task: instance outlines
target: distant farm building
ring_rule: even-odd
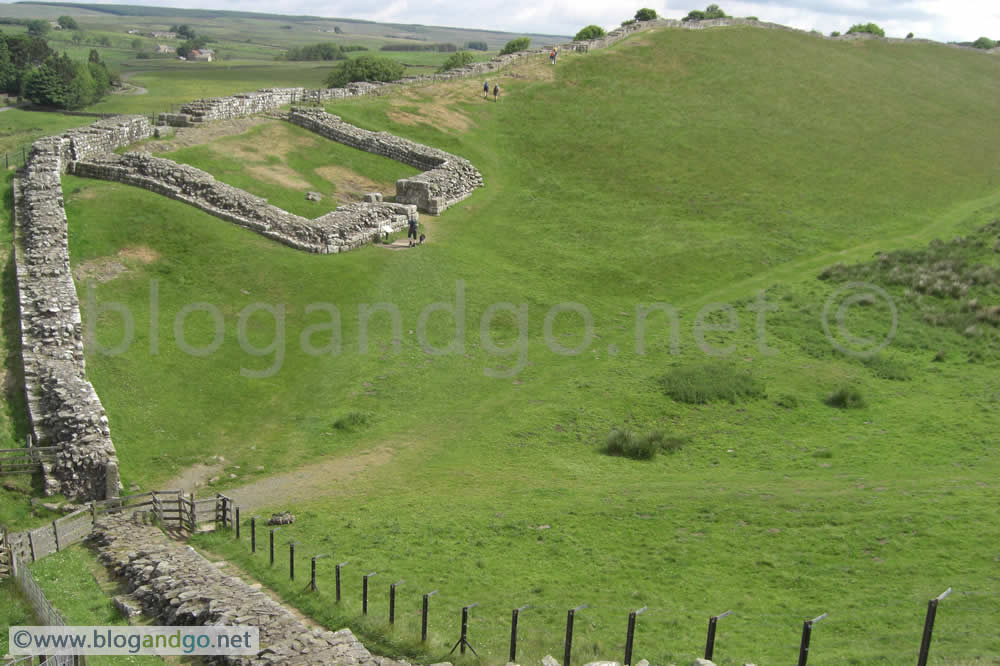
[[[177,39],[177,32],[155,32],[155,31],[151,33],[152,38],[165,39]]]
[[[174,53],[175,49],[169,45],[165,44],[157,44],[157,53],[162,54],[169,54]]]

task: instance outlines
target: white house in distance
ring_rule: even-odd
[[[159,32],[155,31],[151,33],[152,38],[163,39],[177,39],[177,32]]]
[[[214,61],[215,55],[214,50],[210,49],[201,49],[199,50],[193,50],[189,52],[188,60],[208,62]]]
[[[174,53],[175,49],[169,45],[165,44],[157,44],[157,53],[162,54],[169,54]]]

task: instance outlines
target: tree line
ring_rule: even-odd
[[[60,55],[53,51],[45,40],[37,36],[25,34],[10,35],[0,32],[0,91],[13,95],[23,96],[37,105],[68,109],[78,109],[96,102],[108,93],[114,83],[118,83],[118,76],[109,71],[96,49],[91,49],[87,63],[73,61],[64,53]]]

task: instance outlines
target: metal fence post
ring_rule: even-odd
[[[574,619],[576,611],[581,610],[587,607],[587,604],[583,604],[568,611],[565,640],[563,666],[570,666],[571,653],[573,630]]]
[[[511,629],[511,633],[508,663],[516,663],[517,631],[519,613],[527,608],[530,605],[525,605],[512,611]]]
[[[798,666],[806,666],[808,657],[812,628],[815,623],[827,617],[828,613],[823,614],[811,620],[808,620],[803,623],[802,637],[801,638]]]
[[[325,554],[318,554],[320,555],[313,556],[311,560],[311,574],[310,589],[315,592],[319,590],[316,584],[316,560],[328,556]]]
[[[630,612],[628,619],[625,653],[624,662],[623,661],[624,666],[631,666],[633,647],[636,619],[636,617],[647,609],[645,606],[635,611]]]
[[[240,538],[240,507],[236,505],[235,510],[235,537],[238,541]]]
[[[939,596],[929,601],[925,621],[920,650],[918,658],[918,666],[926,666],[929,654],[929,651],[938,603],[946,597],[953,591],[950,587]]]
[[[711,661],[713,657],[717,625],[718,620],[732,614],[731,609],[721,614],[710,617],[705,652],[705,659]]]
[[[289,562],[290,580],[294,581],[295,567],[295,562],[294,558],[295,546],[301,543],[297,541],[289,542]]]
[[[390,625],[394,624],[395,609],[396,587],[404,583],[404,579],[390,585],[389,606],[389,621]]]
[[[437,594],[437,589],[431,592],[423,595],[421,621],[421,642],[426,642],[427,638],[428,619],[429,601],[429,597]]]
[[[338,604],[341,600],[341,568],[350,562],[346,561],[341,563],[340,563],[335,566],[335,579],[336,601]]]
[[[273,566],[274,564],[274,534],[280,527],[275,527],[270,530],[270,565]]]
[[[455,649],[460,647],[460,654],[464,654],[467,646],[478,658],[478,654],[469,642],[467,638],[468,632],[468,613],[470,609],[479,605],[478,602],[464,606],[462,610],[461,631],[460,638],[453,647],[449,654],[453,653]]]
[[[251,551],[254,555],[256,552],[256,523],[258,516],[251,516]]]
[[[372,576],[377,575],[377,572],[372,572],[368,574],[363,576],[363,586],[362,609],[362,614],[367,616],[368,602],[368,578]]]

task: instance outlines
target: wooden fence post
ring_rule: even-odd
[[[60,550],[59,536],[58,529],[58,524],[57,520],[53,520],[52,525],[54,536],[54,540],[57,554]]]
[[[35,550],[32,535],[32,531],[28,530],[27,532],[29,544],[31,558],[33,563],[36,561]]]

